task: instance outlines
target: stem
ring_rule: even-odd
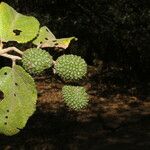
[[[52,68],[53,73],[56,74],[56,69],[54,68]]]
[[[53,60],[53,65],[54,67],[52,69],[54,74],[56,74],[56,68],[55,70],[56,61]]]
[[[12,60],[12,68],[15,66],[16,62],[16,60],[21,60],[22,58],[21,57],[12,55],[5,53],[6,54],[1,54],[1,56],[8,58]]]
[[[12,67],[14,67],[16,63],[16,60],[21,60],[22,58],[21,57],[9,54],[6,53],[13,51],[14,51],[19,54],[22,55],[23,55],[23,52],[16,48],[17,47],[12,47],[4,48],[3,50],[3,43],[0,43],[0,56],[2,56],[8,58],[12,60]]]
[[[15,47],[7,47],[9,48],[0,49],[0,55],[11,51],[14,51],[21,55],[23,55],[23,52],[18,49]]]
[[[5,53],[6,54],[1,54],[1,56],[14,60],[21,60],[22,58],[21,57],[12,55]]]
[[[56,65],[56,61],[52,60],[54,61],[52,62],[54,66]]]
[[[16,60],[12,60],[12,67],[13,69],[16,64]]]
[[[36,47],[38,48],[41,48],[42,44],[40,44]]]
[[[0,50],[4,49],[3,48],[3,44],[1,40],[0,41]]]

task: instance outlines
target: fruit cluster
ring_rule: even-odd
[[[59,57],[58,57],[56,61],[54,61],[52,57],[49,53],[42,49],[36,48],[30,48],[24,52],[22,59],[22,63],[25,70],[31,74],[39,74],[45,70],[53,66],[56,73],[57,74],[65,80],[69,80],[73,81],[76,80],[81,79],[86,75],[87,69],[87,65],[85,61],[80,56],[72,55],[73,54],[67,55],[63,55]],[[64,86],[62,90],[63,97],[66,104],[71,108],[76,110],[80,110],[80,109],[85,107],[88,103],[88,96],[84,87],[76,86],[72,86],[68,85],[70,86]]]

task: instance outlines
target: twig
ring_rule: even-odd
[[[9,48],[0,49],[0,55],[11,51],[14,51],[21,55],[23,55],[23,52],[15,47],[7,47]]]
[[[22,58],[18,56],[11,55],[6,53],[0,55],[7,58],[8,58],[12,60],[12,68],[15,66],[16,62],[16,60],[21,60]]]
[[[18,56],[15,56],[10,54],[4,53],[5,54],[1,54],[1,56],[9,58],[13,60],[21,60],[22,58]]]

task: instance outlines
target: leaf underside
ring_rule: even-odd
[[[4,42],[12,41],[16,41],[19,43],[25,43],[32,40],[34,38],[35,38],[38,33],[39,29],[39,23],[37,19],[31,16],[26,16],[21,14],[17,12],[11,7],[7,4],[3,2],[1,2],[0,5],[0,40]]]
[[[27,73],[26,73],[22,67],[16,65],[14,68],[6,67],[5,67],[0,70],[0,90],[2,94],[3,92],[3,98],[0,102],[0,133],[3,134],[11,136],[17,133],[25,126],[28,119],[34,112],[36,107],[37,93],[35,86],[34,81],[31,76]]]

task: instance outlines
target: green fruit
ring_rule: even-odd
[[[74,80],[81,79],[84,75],[85,77],[85,75],[87,71],[87,65],[85,61],[79,56],[74,55],[70,54],[71,55],[63,55],[57,58],[59,59],[56,60],[55,67],[56,73],[63,78],[69,80]]]
[[[85,89],[84,87],[76,86],[64,86],[62,90],[63,98],[65,102],[67,105],[68,106],[73,109],[75,110],[79,110],[85,107],[86,105],[87,107],[88,101],[88,94],[87,94]]]
[[[31,49],[27,49],[24,53],[22,59],[22,63],[25,70],[31,74],[39,74],[44,70],[51,67],[53,62],[52,56],[47,52],[44,50],[37,48],[29,48]]]

